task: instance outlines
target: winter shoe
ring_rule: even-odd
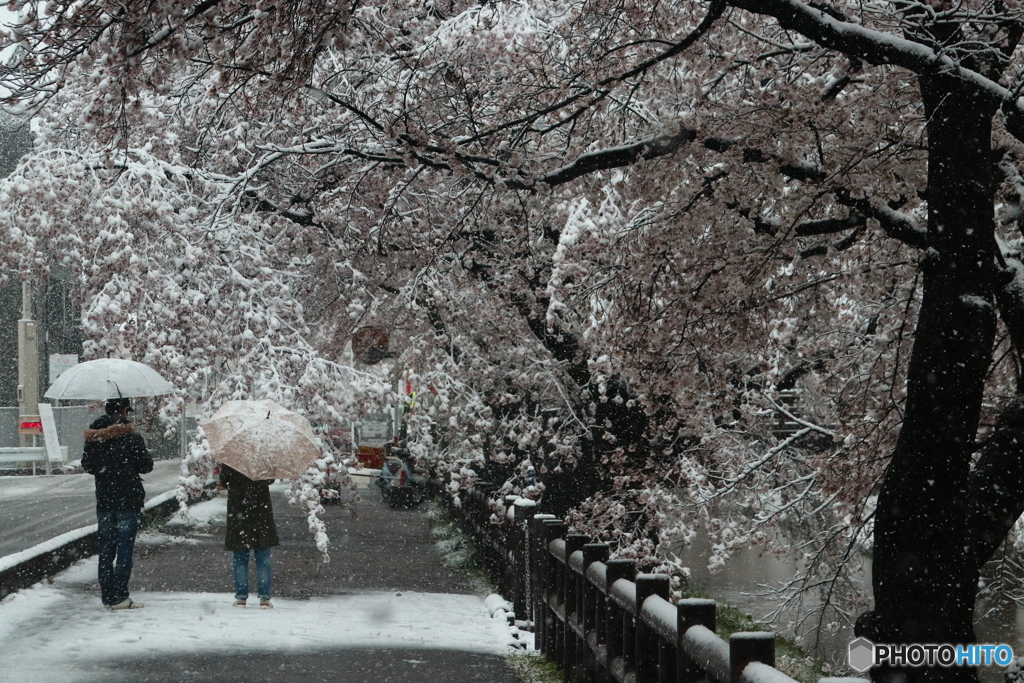
[[[274,607],[271,603],[270,599],[260,599],[260,609],[271,609]]]
[[[140,602],[136,602],[129,598],[128,598],[123,601],[114,605],[108,605],[106,609],[115,610],[127,610],[143,608],[144,604]]]
[[[233,606],[242,608],[246,607],[246,600],[244,599],[236,599],[233,604]]]

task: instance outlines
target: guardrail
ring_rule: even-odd
[[[536,639],[540,650],[564,669],[568,681],[593,681],[602,673],[621,683],[680,683],[684,681],[711,680],[720,683],[796,683],[774,667],[775,634],[765,632],[735,633],[727,642],[716,636],[716,604],[713,600],[691,599],[670,603],[670,579],[667,575],[637,574],[634,560],[609,560],[610,546],[581,535],[551,538],[565,534],[566,525],[559,520],[533,518],[531,536],[540,546],[534,556]]]
[[[705,599],[687,599],[671,602],[669,575],[637,574],[634,560],[610,560],[610,545],[592,542],[586,535],[568,534],[567,524],[551,515],[537,514],[534,501],[510,500],[509,519],[497,525],[486,506],[484,492],[471,490],[462,496],[458,513],[470,524],[490,559],[487,564],[503,595],[512,597],[514,613],[519,620],[533,623],[537,648],[564,671],[566,682],[617,681],[621,683],[798,683],[775,667],[775,634],[767,632],[732,633],[727,642],[716,634],[716,602]],[[822,678],[818,683],[868,683],[862,678]]]
[[[0,465],[14,465],[19,466],[27,463],[31,463],[33,475],[35,475],[36,463],[65,465],[68,461],[68,446],[62,446],[59,451],[60,459],[56,458],[44,447],[6,447],[0,448]]]

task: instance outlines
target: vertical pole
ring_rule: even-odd
[[[739,683],[743,671],[750,662],[760,662],[774,667],[775,659],[775,634],[765,632],[741,632],[732,634],[729,641],[730,657],[730,673],[731,683]]]
[[[528,515],[533,512],[533,505],[524,506],[516,504],[514,508],[514,520],[513,543],[512,547],[514,572],[513,581],[513,611],[518,619],[529,620],[527,602],[527,578],[529,573],[528,564],[529,554],[527,544],[527,523]]]
[[[552,651],[556,666],[562,667],[563,655],[562,651],[564,634],[565,578],[564,565],[552,554],[551,559],[555,586],[552,601],[556,607],[562,611],[562,619],[559,619],[557,613],[552,614]]]
[[[516,593],[516,569],[517,527],[515,516],[515,500],[519,497],[511,495],[505,495],[504,500],[507,509],[501,525],[498,529],[496,550],[500,558],[497,568],[500,572],[499,593],[503,596],[510,596],[514,604]],[[481,500],[482,510],[486,509],[486,500]],[[507,515],[512,512],[511,518]]]
[[[27,418],[31,418],[33,422],[38,420],[38,384],[39,376],[38,353],[38,343],[36,322],[32,318],[32,296],[30,283],[22,282],[22,315],[18,322],[18,372],[19,426]],[[35,445],[35,435],[20,434],[20,446],[26,447]]]
[[[530,567],[529,596],[529,607],[530,613],[528,619],[533,622],[534,640],[536,649],[543,651],[543,610],[542,603],[545,587],[544,574],[542,570],[546,549],[544,545],[545,534],[544,527],[544,522],[549,519],[554,519],[554,515],[538,514],[532,517],[529,522],[529,541],[530,547],[528,560]]]
[[[687,654],[683,646],[683,638],[686,631],[692,626],[701,625],[715,633],[716,627],[716,604],[714,600],[706,599],[691,598],[680,600],[677,604],[677,634],[678,640],[676,646],[677,683],[695,683],[699,673],[699,668]]]
[[[605,666],[610,671],[614,660],[621,657],[627,659],[627,649],[632,650],[632,643],[624,640],[628,618],[624,611],[610,597],[606,600],[607,610],[607,659]],[[631,560],[609,560],[606,564],[606,594],[610,594],[614,583],[620,579],[632,580],[636,576],[635,561]]]
[[[657,683],[677,683],[677,663],[678,653],[675,644],[671,643],[664,639],[658,637],[658,668]]]
[[[642,616],[643,605],[646,599],[652,596],[659,596],[667,601],[670,596],[670,577],[666,575],[650,574],[640,574],[636,580],[635,631],[635,659],[636,683],[657,683],[659,658],[658,644],[659,638],[657,634],[644,623]]]
[[[187,424],[186,405],[183,400],[181,408],[181,413],[179,423],[179,454],[183,462],[187,459],[188,451],[188,441]]]
[[[595,585],[587,578],[587,570],[593,563],[606,561],[610,553],[610,545],[601,543],[589,543],[583,546],[583,565],[581,599],[580,622],[583,633],[577,653],[577,659],[580,669],[580,680],[586,683],[594,683],[596,676],[596,660],[594,652],[590,647],[589,636],[596,631],[597,609],[599,592]]]
[[[556,659],[556,638],[557,618],[549,605],[553,598],[557,603],[558,589],[558,574],[557,560],[550,554],[549,547],[551,541],[561,537],[567,532],[568,526],[559,520],[545,521],[544,530],[542,557],[542,570],[544,574],[543,610],[542,614],[544,653],[548,662]]]
[[[580,617],[579,608],[579,595],[581,587],[579,577],[571,567],[570,558],[576,551],[580,551],[590,541],[590,537],[582,534],[571,534],[566,537],[565,563],[563,568],[565,589],[564,602],[565,627],[562,653],[564,658],[561,663],[567,683],[575,680],[576,653],[578,648],[578,636],[575,626],[578,622]]]

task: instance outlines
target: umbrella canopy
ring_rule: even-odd
[[[69,400],[75,399],[88,400],[101,400],[123,397],[148,397],[173,393],[175,388],[154,370],[145,364],[129,360],[108,358],[89,361],[75,365],[61,374],[45,393],[45,398]]]
[[[214,459],[228,465],[253,480],[270,479],[287,479],[299,477],[321,454],[310,424],[306,418],[269,400],[254,401],[227,401],[202,426],[211,447]]]

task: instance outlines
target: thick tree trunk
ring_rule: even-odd
[[[980,412],[984,380],[991,359],[995,330],[991,275],[994,256],[993,188],[991,153],[991,108],[949,78],[931,75],[920,80],[928,123],[929,167],[929,249],[922,262],[923,296],[908,377],[908,398],[902,430],[879,496],[876,516],[873,584],[876,608],[871,636],[882,642],[974,643],[973,612],[979,574],[968,529],[970,464]],[[900,671],[875,671],[876,678],[933,681],[975,681],[975,669],[915,669]]]

